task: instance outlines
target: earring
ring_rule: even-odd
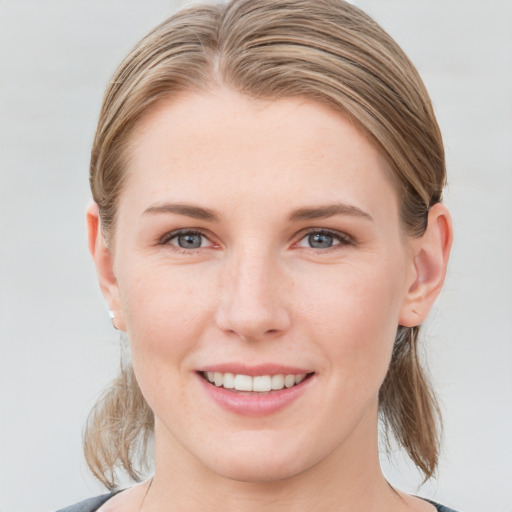
[[[114,311],[110,310],[109,309],[108,314],[111,320],[113,326],[115,330],[119,330],[115,324],[116,316]]]

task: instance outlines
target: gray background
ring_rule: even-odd
[[[1,86],[0,113],[1,160],[0,191],[0,402],[0,508],[2,512],[36,512],[57,508],[102,491],[86,470],[81,451],[81,429],[88,411],[100,391],[117,370],[118,340],[111,328],[86,249],[84,211],[89,199],[87,179],[88,156],[104,86],[121,58],[143,34],[183,2],[148,0],[0,0]],[[425,330],[425,348],[445,413],[445,442],[438,478],[418,491],[465,512],[512,511],[512,268],[512,1],[504,0],[360,0],[355,3],[370,13],[396,38],[417,65],[431,93],[446,142],[450,186],[445,199],[453,214],[456,238],[446,287]],[[420,479],[398,452],[395,463],[382,462],[391,481],[415,493]]]

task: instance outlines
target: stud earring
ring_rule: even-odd
[[[115,328],[113,329],[119,330],[115,324],[116,316],[114,311],[110,310],[109,309],[108,314],[111,320],[112,324],[112,326]]]

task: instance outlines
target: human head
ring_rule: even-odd
[[[323,103],[345,115],[369,137],[388,161],[399,193],[402,224],[405,236],[418,237],[425,231],[429,207],[440,201],[445,179],[444,156],[441,137],[427,93],[414,67],[393,40],[370,18],[352,5],[340,1],[260,0],[232,2],[226,6],[198,6],[182,11],[159,26],[138,44],[116,72],[106,92],[91,157],[91,184],[94,200],[98,204],[104,234],[111,245],[115,228],[117,199],[122,188],[130,135],[143,116],[162,99],[174,96],[184,91],[203,91],[222,85],[251,97],[271,100],[299,96]],[[436,404],[418,360],[416,349],[418,327],[399,327],[391,366],[381,390],[380,405],[383,419],[427,478],[434,471],[437,460]],[[152,423],[129,370],[124,373],[134,408],[135,424],[143,427],[127,434],[116,454],[89,458],[96,473],[102,475],[101,465],[111,466],[117,459],[130,468],[129,442]]]

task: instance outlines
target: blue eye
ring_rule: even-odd
[[[169,238],[168,242],[175,246],[185,249],[195,249],[203,247],[206,243],[206,238],[201,233],[193,232],[183,232],[176,234]]]
[[[328,248],[332,246],[334,242],[334,238],[331,234],[327,233],[314,233],[307,236],[307,240],[310,247],[320,249]]]
[[[316,230],[308,233],[300,240],[298,245],[301,247],[316,249],[329,249],[336,246],[340,246],[349,245],[353,243],[349,236],[342,233],[332,232],[324,230]]]

